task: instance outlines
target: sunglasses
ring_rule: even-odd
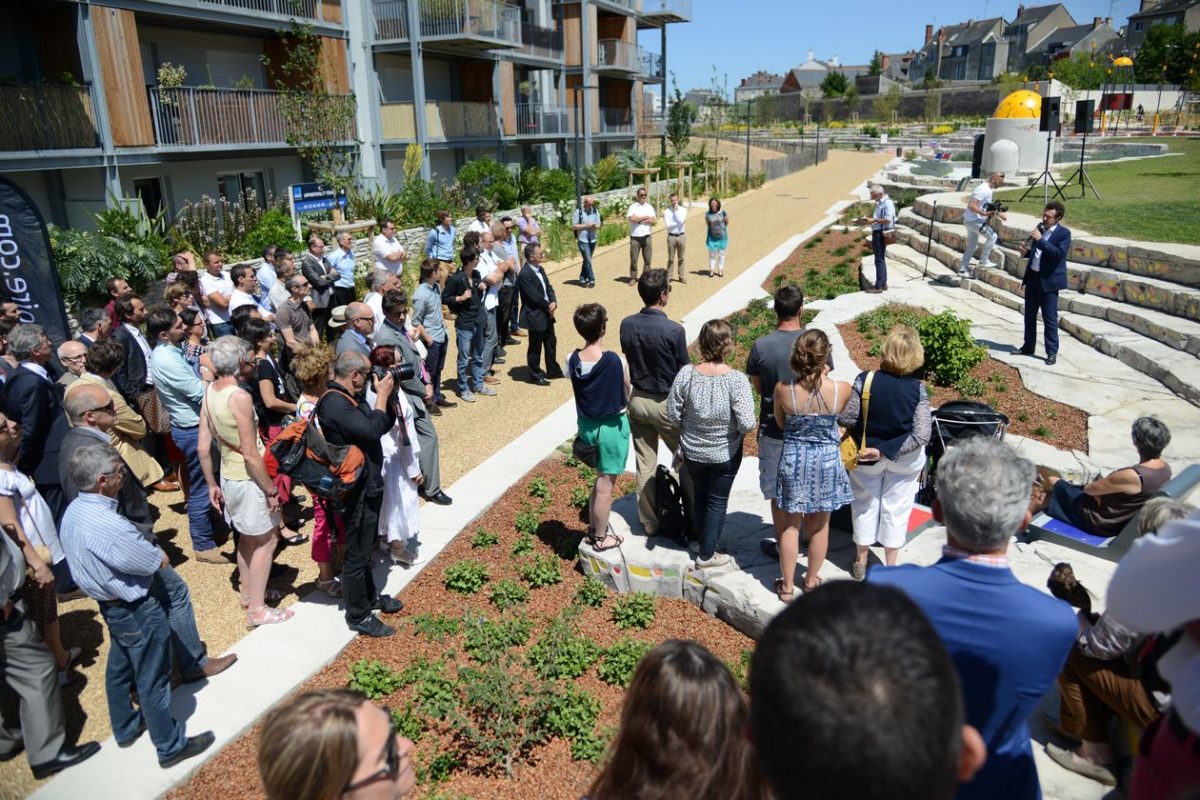
[[[115,402],[111,401],[106,405],[97,407],[96,406],[88,410],[92,412],[101,411],[105,411],[111,415],[115,415]]]
[[[397,738],[395,735],[390,735],[385,753],[385,767],[359,781],[347,785],[342,789],[343,793],[348,793],[385,780],[395,781],[400,772],[401,760]]]

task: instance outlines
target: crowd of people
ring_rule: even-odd
[[[1039,509],[1030,491],[1041,480],[1049,513],[1109,536],[1140,512],[1146,536],[1185,509],[1145,506],[1171,476],[1162,455],[1171,434],[1157,418],[1141,417],[1132,428],[1138,463],[1081,487],[1042,476],[1004,444],[977,438],[954,447],[941,459],[934,516],[948,529],[944,558],[931,567],[897,566],[932,426],[920,338],[914,329],[897,325],[880,345],[880,368],[837,382],[827,334],[802,326],[803,292],[785,284],[773,296],[777,328],[755,341],[743,372],[730,363],[735,334],[722,319],[703,324],[693,362],[683,327],[668,317],[672,271],[683,282],[686,210],[673,194],[666,210],[668,269],[649,267],[654,210],[641,189],[629,211],[630,268],[643,308],[619,322],[619,350],[607,348],[608,313],[600,303],[581,304],[571,318],[582,343],[560,364],[556,329],[558,304],[531,209],[497,221],[481,206],[461,239],[446,212],[429,232],[411,298],[399,280],[409,258],[391,220],[381,220],[362,298],[352,240],[340,233],[333,251],[315,234],[300,257],[280,247],[266,248],[261,267],[225,269],[221,253],[177,253],[160,302],[140,297],[121,278],[108,281],[109,304],[79,312],[81,335],[53,350],[43,329],[0,312],[0,601],[5,609],[2,759],[26,750],[34,777],[44,778],[94,755],[98,744],[66,745],[61,692],[81,651],[58,630],[57,603],[87,595],[98,603],[111,643],[105,686],[114,737],[125,748],[147,731],[164,769],[202,752],[215,741],[211,731],[189,736],[170,708],[171,680],[199,681],[233,667],[238,656],[209,657],[197,630],[189,591],[156,538],[151,493],[184,491],[192,556],[200,564],[234,567],[247,629],[290,621],[267,584],[276,551],[310,542],[298,529],[294,486],[269,447],[295,420],[315,427],[329,446],[360,451],[363,477],[339,497],[314,495],[311,546],[319,591],[341,600],[348,628],[374,638],[396,633],[378,614],[396,614],[404,604],[376,587],[370,566],[377,548],[402,567],[420,562],[420,502],[453,503],[442,487],[436,417],[457,406],[442,389],[451,326],[454,322],[457,396],[464,404],[495,396],[509,349],[526,338],[526,380],[539,387],[569,376],[579,419],[576,448],[598,473],[586,511],[586,543],[600,552],[624,541],[610,524],[614,483],[634,448],[639,534],[658,535],[662,509],[655,478],[660,441],[673,455],[692,529],[694,570],[729,565],[722,538],[729,496],[751,430],[758,440],[760,490],[770,504],[775,537],[762,543],[780,562],[775,591],[788,607],[771,623],[755,654],[748,702],[721,661],[695,642],[665,641],[638,665],[608,761],[588,793],[592,799],[671,796],[670,786],[696,797],[1037,797],[1027,718],[1056,680],[1063,696],[1060,730],[1080,744],[1047,750],[1062,765],[1108,784],[1115,768],[1108,723],[1117,715],[1148,732],[1134,786],[1184,786],[1145,771],[1167,758],[1195,777],[1196,709],[1167,706],[1123,662],[1155,632],[1184,634],[1159,643],[1165,670],[1193,683],[1200,609],[1170,617],[1157,609],[1096,617],[1019,582],[1006,563],[1009,541]],[[264,727],[259,765],[269,797],[404,796],[413,785],[411,742],[392,735],[386,716],[352,691],[306,694],[273,711]],[[851,581],[820,587],[832,512],[850,505],[856,549]],[[572,219],[584,265],[579,284],[591,286],[599,217],[590,196]],[[711,275],[723,275],[729,218],[714,197],[705,216]],[[1157,564],[1190,540],[1134,549]],[[882,197],[873,222],[884,230],[895,215]],[[885,566],[868,571],[869,547],[882,544]],[[849,470],[840,449],[846,438],[858,445]],[[1194,588],[1181,578],[1181,603],[1194,602]],[[807,775],[801,792],[792,780],[798,763]],[[802,545],[808,554],[802,581],[796,575]],[[1150,602],[1129,589],[1129,608]]]

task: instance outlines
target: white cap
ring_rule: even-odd
[[[1120,562],[1108,589],[1107,609],[1117,621],[1139,632],[1164,632],[1173,630],[1190,621],[1200,619],[1200,514],[1193,514],[1189,519],[1172,521],[1155,534],[1147,535],[1138,540]]]

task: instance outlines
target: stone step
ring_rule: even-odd
[[[907,242],[904,229],[898,229],[898,244],[887,247],[887,258],[889,262],[894,260],[905,264],[911,268],[923,273],[930,279],[940,284],[956,287],[961,285],[963,280],[957,273],[957,263],[951,268],[938,259],[936,253],[931,253],[928,260],[924,254],[924,239],[921,240],[922,248],[918,249]],[[873,268],[873,257],[869,256],[863,258],[864,269]]]

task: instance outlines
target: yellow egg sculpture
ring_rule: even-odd
[[[1042,98],[1038,93],[1028,90],[1019,90],[1010,94],[1001,101],[993,115],[993,118],[1008,119],[1039,118]]]

